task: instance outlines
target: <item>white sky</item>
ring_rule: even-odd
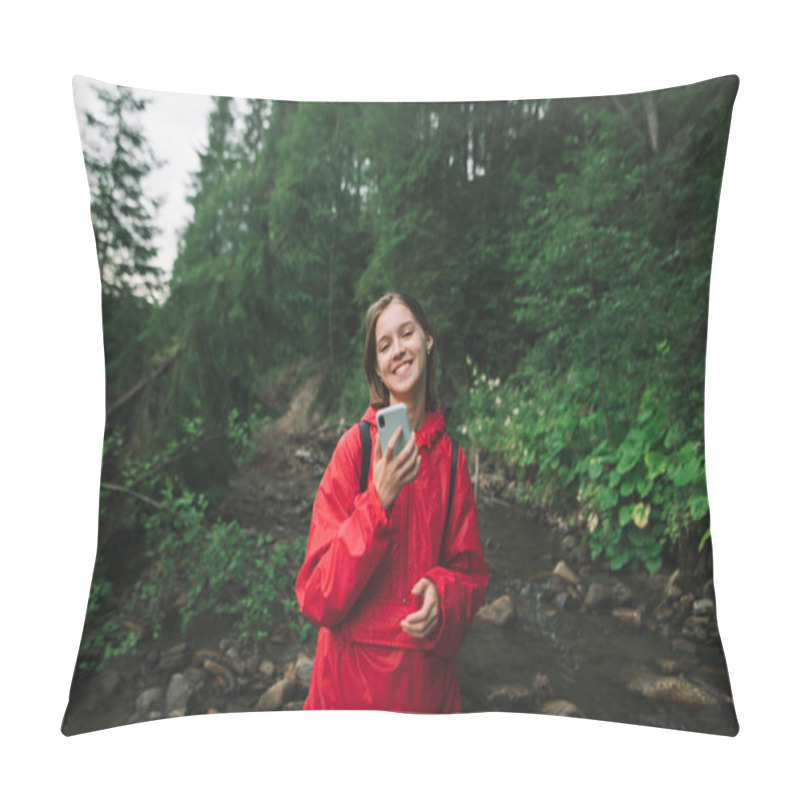
[[[192,208],[185,199],[188,193],[191,174],[199,168],[198,151],[204,149],[206,143],[208,115],[212,107],[212,97],[205,95],[161,92],[133,89],[137,98],[151,100],[144,111],[135,118],[142,128],[157,158],[165,164],[152,171],[144,183],[144,189],[149,196],[163,199],[155,223],[163,231],[155,242],[159,252],[155,263],[170,274],[177,252],[177,233],[191,220]],[[76,109],[96,109],[100,106],[92,86],[111,86],[77,76],[73,83]]]

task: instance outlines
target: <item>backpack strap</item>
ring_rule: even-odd
[[[361,436],[361,462],[360,485],[360,493],[366,492],[371,456],[371,444],[369,426],[368,422],[361,420],[359,425]]]
[[[447,510],[445,520],[445,532],[448,525],[454,490],[454,486],[456,477],[457,470],[459,446],[455,440],[454,441],[451,436],[451,464],[450,475],[449,492]]]

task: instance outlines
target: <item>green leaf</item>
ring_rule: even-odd
[[[652,479],[664,473],[667,468],[668,460],[666,456],[656,451],[651,450],[645,454],[645,462],[649,478]]]
[[[648,525],[651,508],[649,504],[646,505],[641,502],[635,505],[631,515],[634,523],[638,528],[643,529]]]
[[[607,511],[615,507],[618,501],[618,495],[614,490],[603,486],[598,494],[598,500],[599,506],[602,511]]]
[[[682,465],[675,476],[674,480],[675,486],[682,487],[694,482],[698,481],[702,474],[702,466],[700,460],[696,458],[692,458],[689,462]]]
[[[648,573],[652,575],[657,573],[661,569],[663,562],[663,558],[659,555],[657,557],[645,560],[645,566],[648,571]]]
[[[621,453],[619,461],[616,468],[620,474],[625,474],[635,467],[639,460],[640,453],[639,453],[638,449],[632,448],[621,449]]]
[[[703,518],[708,513],[709,509],[708,499],[706,494],[699,494],[690,498],[689,503],[689,509],[692,520],[697,521]]]

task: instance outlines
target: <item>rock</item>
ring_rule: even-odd
[[[669,579],[664,590],[664,598],[671,600],[677,599],[681,596],[682,592],[680,588],[677,584],[677,581],[680,575],[680,570],[676,569],[672,574]]]
[[[545,601],[549,601],[560,592],[564,590],[565,584],[563,580],[552,575],[549,575],[545,581],[541,584],[539,589],[541,598]]]
[[[577,545],[577,540],[575,536],[571,534],[566,534],[563,538],[561,542],[563,549],[568,551],[574,549]]]
[[[554,692],[550,680],[547,675],[540,673],[536,673],[531,682],[532,689],[537,698],[552,697]]]
[[[295,689],[295,683],[284,678],[280,680],[261,695],[256,704],[256,710],[261,711],[275,711],[280,709],[283,705],[291,700]]]
[[[227,668],[218,662],[208,659],[203,662],[202,666],[204,670],[208,672],[213,676],[217,676],[224,675],[230,671]]]
[[[623,606],[630,603],[633,597],[632,591],[624,584],[620,583],[616,583],[613,588],[612,593],[613,601],[616,606]]]
[[[576,585],[580,582],[578,578],[565,562],[562,560],[557,563],[553,570],[553,574],[561,578],[571,584]]]
[[[606,585],[594,582],[589,585],[582,607],[583,611],[595,610],[609,603],[611,599],[611,590]]]
[[[665,702],[672,702],[689,706],[702,707],[718,705],[720,701],[714,695],[697,685],[682,676],[668,675],[639,675],[628,681],[626,687],[630,692],[639,694],[651,701]]]
[[[240,676],[245,674],[247,670],[247,663],[239,654],[235,647],[230,647],[225,652],[225,661],[236,674]]]
[[[640,628],[642,624],[642,614],[638,609],[622,608],[616,608],[612,613],[614,617],[622,623],[636,628]]]
[[[662,622],[666,621],[670,619],[674,616],[674,610],[668,606],[662,604],[656,607],[654,611],[654,616],[657,622]]]
[[[201,687],[206,682],[207,674],[201,667],[190,667],[183,671],[185,678],[189,681],[193,691]]]
[[[258,655],[251,655],[246,661],[246,674],[250,676],[255,675],[259,671],[259,667],[260,663]]]
[[[302,700],[294,700],[287,703],[283,706],[281,710],[286,711],[299,711],[303,709],[304,701]]]
[[[159,687],[151,687],[140,693],[136,700],[135,705],[137,712],[144,714],[154,709],[163,707],[165,693],[163,688]]]
[[[189,699],[195,688],[192,682],[183,673],[177,673],[172,676],[166,693],[165,708],[165,715],[169,717],[173,716],[175,712],[180,712],[181,715],[185,714]]]
[[[532,689],[521,686],[508,685],[492,688],[487,696],[487,700],[491,705],[509,708],[532,699],[534,694]]]
[[[229,668],[218,662],[209,659],[203,662],[203,669],[212,676],[220,689],[225,693],[229,693],[235,689],[237,685],[237,680],[233,673]]]
[[[503,627],[512,624],[516,618],[516,610],[512,598],[508,595],[503,595],[490,604],[481,608],[476,614],[476,618],[484,622]]]
[[[212,650],[204,649],[196,652],[194,656],[194,664],[201,665],[206,661],[212,661],[220,663],[224,660],[224,656],[221,650]]]
[[[185,716],[185,709],[175,709],[166,714],[167,718],[179,718]]]
[[[553,600],[554,605],[561,611],[568,609],[577,608],[579,597],[573,587],[569,586],[565,591],[559,593]]]
[[[585,715],[581,712],[579,708],[569,701],[559,699],[547,701],[539,708],[537,713],[545,714],[554,716],[575,717],[584,717]]]
[[[693,615],[698,617],[709,616],[714,613],[715,605],[713,600],[706,598],[696,600],[693,604]]]
[[[299,687],[306,691],[309,689],[313,667],[313,659],[304,654],[300,654],[295,665],[296,680]]]
[[[260,673],[269,680],[275,676],[276,672],[276,667],[272,662],[267,660],[262,660],[258,668],[259,673]]]
[[[693,605],[695,598],[694,593],[688,593],[680,596],[680,602],[683,607],[688,610]]]
[[[697,650],[696,646],[690,641],[684,638],[677,638],[673,640],[671,645],[673,652],[689,654],[695,654]]]
[[[174,672],[187,665],[188,655],[185,649],[185,645],[180,645],[162,653],[157,665],[157,670],[168,672]]]
[[[667,675],[673,675],[678,672],[678,662],[671,659],[659,659],[655,661],[661,672]]]
[[[682,631],[682,635],[696,641],[705,641],[709,635],[708,629],[709,617],[702,617],[690,616],[684,623]]]

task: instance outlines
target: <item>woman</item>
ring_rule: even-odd
[[[412,297],[392,292],[379,299],[368,311],[364,363],[372,401],[362,419],[369,425],[372,448],[366,491],[360,492],[362,453],[359,425],[353,426],[341,437],[316,495],[306,556],[295,585],[300,611],[320,628],[306,709],[378,709],[426,713],[459,712],[460,698],[454,659],[473,614],[478,610],[487,586],[487,573],[478,536],[476,512],[465,456],[459,451],[449,512],[451,446],[436,394],[434,338],[423,311]],[[398,430],[382,453],[376,426],[376,410],[401,401],[407,405],[413,434],[402,452],[394,453]]]

